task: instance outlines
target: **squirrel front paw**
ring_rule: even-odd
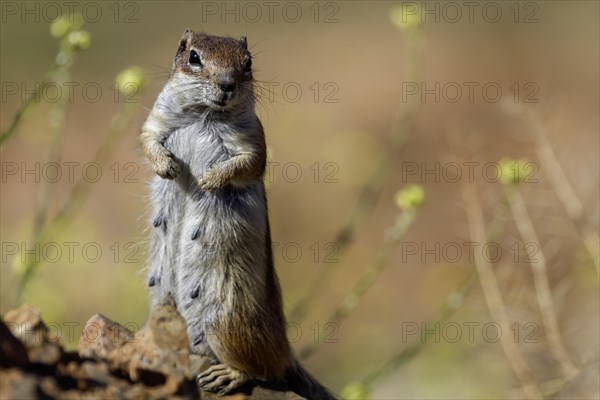
[[[212,191],[220,189],[227,183],[223,181],[222,177],[216,169],[212,168],[205,172],[199,180],[198,183],[201,189],[209,191]]]
[[[161,156],[156,158],[156,159],[152,164],[153,171],[163,179],[174,179],[178,177],[181,171],[180,164],[174,159],[174,155],[170,152],[168,150],[165,154],[161,154]]]

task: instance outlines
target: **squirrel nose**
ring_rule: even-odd
[[[234,79],[231,77],[223,77],[218,80],[217,84],[220,89],[226,92],[230,92],[234,91],[236,87],[236,83]]]

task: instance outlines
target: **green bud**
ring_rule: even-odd
[[[394,195],[394,199],[396,204],[400,209],[404,210],[415,209],[421,207],[425,200],[425,192],[423,188],[419,185],[407,185],[406,187],[399,191]]]
[[[360,383],[351,383],[342,389],[341,398],[348,400],[363,400],[368,399],[369,394],[366,387]]]
[[[146,77],[144,72],[142,68],[136,66],[132,66],[122,71],[118,74],[116,78],[116,82],[121,93],[128,95],[135,93],[145,85],[146,81]]]
[[[79,15],[63,15],[55,21],[51,23],[50,30],[51,35],[56,38],[61,39],[65,37],[70,33],[79,29],[83,26],[83,18]]]
[[[500,182],[505,185],[517,184],[524,181],[532,171],[531,170],[530,162],[525,159],[521,159],[517,160],[508,158],[502,158],[499,162],[500,178]]]
[[[404,5],[395,7],[390,10],[390,18],[392,23],[396,26],[402,31],[407,32],[413,31],[417,29],[421,22],[421,15],[420,11],[416,5],[411,3],[411,6],[416,7],[416,10],[412,9]]]
[[[68,34],[68,35],[65,39],[65,43],[68,49],[76,51],[79,50],[85,50],[90,46],[91,42],[91,37],[88,31],[82,30],[77,30]]]

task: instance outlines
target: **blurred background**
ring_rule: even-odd
[[[248,36],[260,100],[257,110],[265,128],[270,155],[267,182],[276,267],[282,283],[291,341],[307,367],[325,384],[346,398],[400,399],[435,398],[599,398],[599,283],[598,274],[599,182],[599,3],[590,1],[484,2],[210,2],[169,1],[44,3],[4,1],[1,26],[2,140],[0,314],[26,302],[36,306],[69,348],[74,348],[86,321],[96,312],[137,330],[148,316],[148,297],[143,274],[147,245],[147,185],[151,176],[136,143],[139,129],[167,77],[180,36],[186,28],[218,35]]]

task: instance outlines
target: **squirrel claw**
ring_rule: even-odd
[[[201,189],[208,191],[214,191],[220,189],[223,185],[214,173],[209,170],[203,174],[203,176],[199,179],[198,183]]]
[[[248,382],[250,379],[247,375],[240,371],[229,367],[223,364],[218,364],[209,368],[200,374],[198,376],[198,383],[202,389],[213,392],[218,392],[218,394],[223,395],[228,394],[240,386]]]
[[[219,188],[214,185],[213,185],[208,182],[200,180],[199,183],[200,188],[203,190],[208,191],[212,191],[217,189]]]
[[[178,177],[181,171],[180,166],[176,160],[174,159],[172,154],[168,154],[166,157],[162,157],[153,164],[153,169],[155,173],[164,179],[174,179]]]

